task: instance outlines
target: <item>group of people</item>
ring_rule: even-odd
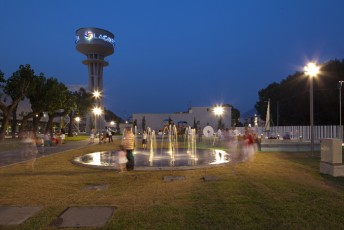
[[[105,131],[104,131],[102,136],[99,136],[100,140],[99,143],[106,143],[106,139],[108,139],[108,143],[113,142],[113,137],[112,139],[113,133],[113,132],[110,127],[105,127]],[[94,143],[95,135],[96,137],[96,130],[94,129],[92,129],[90,133],[90,143]]]
[[[44,146],[51,146],[55,144],[57,145],[59,144],[63,144],[65,143],[66,133],[65,135],[65,130],[62,128],[59,133],[53,133],[52,136],[48,133],[45,133],[44,136]]]
[[[118,153],[118,161],[120,172],[122,172],[125,170],[130,171],[134,170],[134,166],[135,164],[133,152],[135,147],[135,136],[132,131],[131,128],[126,128],[122,141],[122,143],[120,147],[120,151]],[[147,138],[148,134],[145,130],[142,135],[142,148],[145,150],[147,147]]]
[[[238,158],[240,158],[244,161],[252,161],[257,150],[257,145],[258,141],[256,133],[251,129],[247,128],[245,130],[243,135],[238,132],[235,128],[234,128],[229,130],[229,129],[225,131],[222,138],[221,139],[228,142],[228,147],[231,152],[238,154]]]

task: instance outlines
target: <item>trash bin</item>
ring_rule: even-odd
[[[321,161],[333,164],[341,164],[342,162],[342,143],[341,139],[322,139],[321,142]]]
[[[342,140],[340,139],[322,139],[321,144],[321,156],[320,169],[320,173],[331,175],[335,177],[340,176],[344,176],[344,166],[342,163]]]

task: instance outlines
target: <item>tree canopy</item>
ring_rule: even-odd
[[[279,83],[274,82],[270,84],[265,88],[261,89],[258,93],[259,99],[255,105],[256,110],[261,116],[263,120],[265,120],[268,101],[270,98],[270,115],[275,125],[277,124],[277,120],[279,121],[279,125],[309,125],[310,123],[309,113],[310,109],[310,87],[309,82],[310,78],[303,73],[297,72],[288,76]],[[314,89],[313,93],[314,97],[314,125],[339,125],[339,93],[338,82],[344,80],[344,60],[332,60],[320,65],[320,73],[314,79]],[[342,94],[341,97],[343,101]]]

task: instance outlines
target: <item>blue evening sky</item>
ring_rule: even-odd
[[[86,58],[75,49],[75,31],[82,27],[97,27],[105,29],[115,34],[116,47],[115,54],[106,58],[111,64],[104,69],[104,94],[106,107],[124,118],[134,113],[168,113],[186,111],[189,106],[209,106],[222,103],[232,104],[243,113],[253,108],[258,98],[258,91],[274,81],[278,82],[296,71],[302,71],[304,65],[310,60],[325,61],[344,58],[344,0],[223,0],[158,0],[154,1],[114,0],[109,1],[69,0],[50,1],[44,0],[0,0],[0,68],[8,78],[21,64],[30,64],[37,73],[43,72],[46,77],[55,77],[67,85],[87,85],[87,67],[80,62]]]

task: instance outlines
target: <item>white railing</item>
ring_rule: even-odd
[[[265,127],[251,127],[252,130],[259,135],[263,135],[269,137],[276,137],[283,138],[287,134],[289,134],[290,138],[291,139],[298,139],[309,140],[310,138],[310,126],[273,126],[275,127],[271,127],[269,132],[265,131]],[[314,139],[316,140],[320,140],[324,138],[340,138],[340,126],[338,125],[329,125],[327,126],[314,126]],[[242,136],[245,132],[245,127],[236,127],[236,128]]]

